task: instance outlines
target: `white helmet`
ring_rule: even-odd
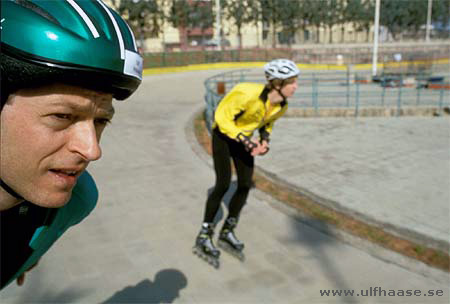
[[[279,79],[284,80],[296,76],[298,76],[300,72],[298,68],[294,62],[290,60],[286,59],[276,59],[271,61],[264,66],[264,69],[267,80]]]

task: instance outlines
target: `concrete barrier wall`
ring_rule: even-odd
[[[321,108],[317,109],[309,108],[289,108],[284,117],[300,117],[304,118],[323,117],[353,117],[357,116],[361,117],[385,117],[408,116],[433,116],[450,115],[450,109],[448,108],[441,109],[437,107],[426,106],[422,107],[403,107],[400,109],[393,107],[366,107],[358,109],[357,115],[354,108]]]

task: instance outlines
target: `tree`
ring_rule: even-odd
[[[204,48],[205,32],[206,29],[213,27],[214,21],[215,16],[212,9],[212,5],[210,1],[196,1],[193,6],[193,9],[191,10],[189,18],[192,23],[192,26],[199,28],[201,32],[201,36],[202,48]]]
[[[180,27],[185,28],[190,26],[191,24],[190,17],[192,9],[192,6],[185,0],[171,0],[170,14],[167,18],[167,19],[173,26],[177,28]]]
[[[308,24],[315,26],[316,30],[316,43],[320,43],[320,29],[326,18],[327,12],[327,8],[323,5],[324,1],[308,0],[304,0],[303,9],[308,11],[312,13],[306,15],[307,20]]]
[[[338,24],[340,25],[341,31],[341,37],[340,41],[342,44],[345,40],[345,26],[347,23],[349,19],[349,16],[347,8],[348,6],[348,0],[339,0],[340,13],[338,17]]]
[[[323,21],[321,22],[328,27],[329,35],[329,43],[333,43],[332,36],[332,30],[333,26],[339,23],[340,17],[341,14],[342,16],[342,11],[338,1],[336,0],[328,0],[324,1],[320,1],[322,8],[321,12],[323,12],[322,16],[324,17]]]
[[[450,38],[450,20],[449,16],[450,12],[449,8],[450,6],[450,0],[433,0],[432,9],[432,21],[435,25],[436,30],[442,38],[446,39]]]
[[[151,37],[158,37],[162,30],[162,26],[165,18],[164,13],[158,5],[157,0],[121,0],[119,6],[114,0],[113,3],[117,8],[119,13],[127,19],[130,26],[134,32],[138,34],[140,45],[145,52],[145,46],[144,39]]]
[[[272,47],[275,48],[277,43],[277,33],[278,29],[282,29],[281,35],[285,35],[289,33],[295,23],[297,19],[295,15],[294,11],[298,11],[298,1],[284,0],[259,0],[261,8],[261,15],[263,23],[267,24],[271,27],[272,35]]]
[[[340,21],[341,25],[342,39],[344,35],[344,28],[345,24],[352,23],[354,28],[358,31],[364,29],[367,27],[367,31],[370,31],[370,27],[373,23],[374,7],[370,7],[371,0],[341,0],[343,3],[341,5],[342,16]]]
[[[238,42],[238,46],[240,50],[242,47],[242,29],[243,25],[251,22],[253,18],[252,11],[252,7],[253,3],[249,3],[248,1],[242,1],[228,0],[222,2],[221,7],[224,8],[224,15],[226,19],[230,19],[234,20],[234,24],[237,28]]]
[[[260,4],[258,0],[247,0],[247,4],[250,11],[249,19],[249,23],[253,23],[256,29],[257,43],[258,48],[260,45],[260,40],[259,25],[261,21],[262,23],[262,15],[261,8]]]
[[[395,39],[401,39],[403,34],[408,31],[417,31],[420,27],[422,25],[426,23],[427,6],[428,1],[418,0],[401,1],[391,0],[385,0],[381,2],[380,13],[380,24],[381,24],[387,27]]]
[[[295,40],[295,35],[301,23],[301,7],[299,1],[283,0],[277,1],[278,7],[276,11],[278,15],[277,19],[280,19],[281,28],[282,30],[280,34],[280,42],[285,43],[290,47]]]
[[[357,10],[354,18],[356,26],[357,24],[356,30],[365,30],[366,32],[366,41],[369,42],[370,34],[370,30],[373,24],[374,24],[375,10],[375,4],[373,0],[362,0],[363,1],[357,6]],[[357,0],[357,1],[361,1],[361,0]]]
[[[182,46],[187,45],[187,39],[186,35],[184,31],[187,28],[191,27],[193,23],[191,19],[191,13],[193,9],[191,5],[185,0],[171,0],[170,9],[170,13],[167,19],[172,26],[179,29],[181,31],[180,40]]]
[[[449,9],[450,5],[450,0],[433,0],[432,9],[432,20],[436,22],[440,22],[445,25],[449,25],[450,21],[449,19],[450,11]]]
[[[428,1],[414,0],[412,1],[408,1],[408,5],[406,6],[405,19],[404,23],[405,23],[406,30],[416,35],[417,35],[422,25],[426,24],[427,18],[427,11]]]
[[[273,1],[275,0],[259,0],[259,2],[261,9],[261,20],[263,24],[263,27],[269,27],[271,28],[272,38],[272,47],[275,48],[276,46],[276,39],[274,26],[273,21],[272,12],[274,8]]]
[[[304,32],[307,28],[307,26],[312,24],[312,20],[313,18],[314,12],[311,8],[311,1],[307,0],[300,0],[299,3],[298,14],[299,26]],[[306,38],[304,35],[304,39],[306,40]],[[308,39],[309,41],[309,36]]]

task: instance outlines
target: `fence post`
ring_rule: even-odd
[[[167,63],[166,65],[166,52],[163,52],[162,55],[162,63],[163,67],[166,67]]]
[[[355,99],[356,97],[355,106],[355,117],[358,117],[359,113],[359,84],[360,86],[359,82],[356,82],[356,90]]]
[[[216,83],[217,87],[217,94],[220,95],[224,95],[225,93],[225,82],[220,81]]]
[[[401,112],[401,102],[402,94],[402,90],[403,80],[401,75],[400,77],[398,90],[397,107],[397,115],[395,116],[400,116]]]
[[[417,107],[420,103],[421,89],[422,89],[419,85],[417,88],[416,103],[416,105]]]
[[[439,108],[439,115],[442,115],[443,108],[444,86],[442,86],[440,90]]]
[[[315,114],[317,117],[318,113],[318,91],[317,84],[318,82],[315,76],[315,74],[313,74],[313,91],[312,89],[313,105],[315,110]]]
[[[210,87],[210,79],[208,79],[204,81],[204,85],[206,89],[205,99],[206,105],[206,109],[205,113],[206,119],[206,124],[209,131],[210,131],[212,119],[213,107],[213,102]]]
[[[346,100],[346,104],[347,108],[349,107],[350,99],[350,85],[351,69],[351,65],[347,65],[347,83]]]

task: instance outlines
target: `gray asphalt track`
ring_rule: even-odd
[[[116,102],[116,116],[102,139],[103,158],[89,168],[96,179],[101,194],[98,206],[86,220],[66,233],[42,259],[39,266],[28,275],[24,286],[19,288],[13,284],[0,293],[0,303],[261,303],[449,303],[449,275],[351,237],[338,237],[340,233],[325,225],[313,225],[290,209],[255,190],[251,192],[237,231],[238,236],[246,243],[246,262],[240,262],[225,253],[221,257],[221,267],[216,270],[190,252],[200,226],[206,197],[214,182],[214,173],[210,166],[210,159],[203,154],[192,138],[191,121],[193,114],[203,106],[203,79],[219,72],[215,70],[145,77],[142,86],[129,102]],[[282,131],[295,123],[288,119],[279,125],[279,133],[274,134],[274,145],[283,146]],[[327,290],[342,290],[355,291],[353,296],[327,296],[320,294]],[[409,290],[421,290],[421,296],[407,296]],[[269,158],[257,163],[271,169]],[[323,142],[331,152],[337,143]],[[302,166],[308,166],[308,158],[301,157]],[[220,216],[227,215],[225,203]],[[373,293],[377,286],[384,292]],[[436,296],[436,290],[442,290],[442,296]],[[322,129],[321,122],[312,122],[317,126]],[[315,161],[309,166],[320,167]]]

